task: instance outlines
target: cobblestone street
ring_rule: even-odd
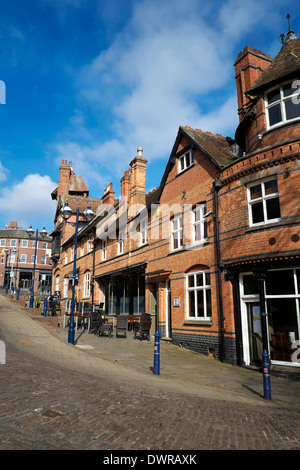
[[[44,450],[72,449],[91,450],[220,450],[224,449],[239,450],[299,450],[299,416],[294,410],[259,407],[225,401],[160,392],[121,384],[117,388],[116,383],[61,368],[28,355],[8,345],[7,350],[7,364],[0,366],[1,373],[0,446],[1,450],[9,449]]]

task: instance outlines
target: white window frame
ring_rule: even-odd
[[[20,263],[27,263],[27,255],[23,253],[20,255]]]
[[[6,245],[6,239],[1,239],[0,242],[0,246],[2,247]]]
[[[295,106],[298,105],[299,107],[299,113],[300,111],[299,96],[297,90],[299,90],[300,80],[294,80],[293,82],[289,81],[279,86],[274,87],[266,92],[264,97],[266,114],[267,128],[270,129],[280,126],[288,122],[292,122],[296,121],[300,119],[300,113],[298,117],[289,119],[287,118],[286,113],[285,102],[294,100]],[[270,126],[269,111],[270,108],[280,105],[281,115],[281,120]],[[268,94],[276,90],[280,91],[279,92],[279,99],[270,104],[268,102]],[[284,87],[290,84],[295,90],[291,95],[284,96]],[[295,86],[293,87],[293,83]]]
[[[118,254],[123,254],[124,250],[124,232],[123,230],[119,232],[118,245]]]
[[[90,296],[90,286],[91,274],[89,271],[84,274],[84,297],[86,298]]]
[[[193,209],[193,243],[200,243],[206,241],[207,241],[207,220],[203,217],[206,213],[206,204],[197,204]],[[200,236],[201,237],[197,238],[197,228],[200,227]],[[197,221],[197,211],[199,214],[199,218]]]
[[[176,214],[171,221],[171,250],[173,251],[181,249],[183,246],[183,219],[182,214]],[[178,244],[177,248],[175,245],[175,240],[177,240]]]
[[[15,239],[11,239],[10,242],[10,246],[12,247],[16,247],[17,243],[17,240]]]
[[[143,245],[148,243],[148,218],[146,217],[140,221],[140,245]]]
[[[87,243],[87,248],[88,252],[91,252],[93,249],[93,236],[92,234],[90,235],[89,236]]]
[[[35,257],[34,253],[32,256],[31,254],[31,264],[34,264],[34,258],[36,261],[35,262],[37,263],[37,254]]]
[[[65,278],[64,279],[64,298],[67,298],[68,296],[68,292],[69,278],[67,277]]]
[[[102,259],[104,262],[107,258],[107,239],[103,239],[102,242]]]
[[[281,217],[274,218],[272,219],[268,219],[267,214],[267,210],[266,201],[273,199],[277,199],[278,197],[279,203],[280,208],[280,201],[279,196],[278,183],[276,175],[271,177],[251,183],[247,187],[248,210],[249,226],[253,227],[266,225],[280,221]],[[253,222],[252,205],[262,202],[263,206],[263,216],[264,220],[256,223]],[[277,192],[269,194],[270,195],[265,194],[265,188],[264,184],[272,180],[276,180],[277,186]],[[255,199],[251,199],[251,187],[261,185],[261,190],[262,196]]]
[[[192,166],[194,162],[193,152],[194,151],[190,150],[179,157],[178,158],[178,173],[180,173],[184,171],[188,168]]]
[[[48,245],[48,243],[46,242],[42,242],[42,249],[47,249]]]
[[[28,240],[22,240],[22,248],[27,248],[28,246]]]
[[[206,283],[206,274],[210,274],[210,270],[202,270],[204,271],[199,271],[188,273],[186,276],[186,303],[187,319],[190,320],[212,321],[212,316],[208,314],[207,295],[207,291],[210,291],[210,297],[211,295],[211,278],[209,284]],[[197,297],[197,292],[201,290],[204,293],[203,298],[203,304],[204,316],[198,316],[197,314],[198,310],[197,305],[198,300]],[[190,292],[194,292],[195,315],[190,315],[189,294]],[[197,276],[202,275],[202,285],[197,287]],[[189,277],[193,277],[194,281],[194,285],[191,287],[189,287]]]
[[[41,259],[41,264],[46,264],[46,256],[42,256]]]
[[[55,291],[60,291],[60,276],[58,276],[60,275],[56,276],[55,281]]]

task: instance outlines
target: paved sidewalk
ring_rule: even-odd
[[[0,295],[0,328],[4,341],[31,355],[69,369],[126,384],[148,389],[157,389],[161,391],[247,404],[289,409],[300,410],[299,395],[300,383],[276,377],[271,377],[272,400],[263,400],[263,377],[261,373],[235,366],[227,365],[173,345],[164,341],[160,341],[160,375],[153,374],[154,344],[153,338],[149,341],[134,340],[131,332],[126,338],[98,338],[84,330],[76,331],[74,346],[67,343],[68,330],[62,328],[56,329],[48,327],[35,320],[24,310],[4,296]]]

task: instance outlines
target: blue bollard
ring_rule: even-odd
[[[16,300],[19,300],[19,295],[20,289],[18,288],[17,287]]]
[[[270,375],[270,371],[269,356],[266,350],[264,350],[262,354],[263,364],[262,363],[263,369],[263,376],[264,394],[264,398],[267,400],[271,400],[271,394]]]
[[[45,297],[44,300],[43,315],[45,318],[47,315],[47,297]]]
[[[160,336],[158,332],[159,331],[157,331],[154,336],[155,340],[154,347],[154,371],[153,369],[154,374],[159,375],[160,373]]]

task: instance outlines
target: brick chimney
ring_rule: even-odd
[[[238,107],[239,120],[241,121],[251,105],[251,101],[245,96],[245,92],[250,88],[265,69],[269,67],[272,62],[272,58],[267,54],[262,53],[260,50],[247,46],[238,55],[238,57],[234,64],[235,68],[235,74],[237,91]]]
[[[57,197],[58,198],[62,195],[68,195],[69,193],[70,179],[72,171],[70,164],[67,163],[67,160],[62,160],[62,162],[60,168],[59,167],[60,173],[60,177],[58,182]]]
[[[121,197],[125,199],[128,204],[130,193],[130,177],[129,172],[127,169],[124,173],[124,175],[121,179],[120,181],[121,185]]]
[[[114,192],[112,183],[109,183],[106,187],[104,191],[104,194],[102,198],[102,204],[105,204],[114,205],[115,200],[114,196],[115,194],[115,190]]]
[[[143,156],[143,151],[142,147],[138,147],[137,152],[137,156],[131,161],[130,166],[130,188],[129,205],[138,204],[145,205],[145,188],[146,168],[147,160]]]

